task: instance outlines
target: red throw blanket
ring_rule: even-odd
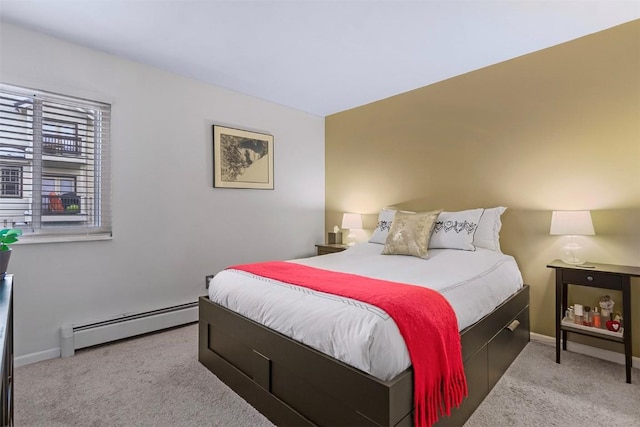
[[[467,393],[467,385],[461,355],[461,345],[456,316],[448,301],[439,293],[428,288],[319,269],[294,263],[278,261],[239,265],[228,268],[247,272],[257,275],[323,292],[342,296],[371,304],[382,309],[391,316],[396,323],[408,348],[414,371],[414,418],[416,427],[430,426],[436,422],[441,414],[450,415],[451,407],[458,407]]]

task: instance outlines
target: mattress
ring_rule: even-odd
[[[315,291],[236,270],[228,269],[218,273],[210,283],[209,298],[214,302],[382,380],[390,380],[409,367],[411,363],[408,351],[396,324],[383,310],[359,301]],[[495,251],[479,248],[475,251],[443,249],[430,249],[428,260],[407,256],[381,255],[382,246],[374,243],[360,243],[342,252],[288,261],[313,267],[426,287],[438,291],[448,300],[456,314],[459,331],[472,325],[490,312],[523,286],[522,276],[513,257]]]

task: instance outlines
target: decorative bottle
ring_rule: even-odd
[[[605,322],[609,320],[613,320],[613,310],[615,303],[608,294],[600,298],[599,304],[601,308],[601,319]]]
[[[599,312],[597,311],[597,307],[594,307],[594,309],[592,315],[592,326],[596,328],[601,328],[601,316]]]
[[[586,326],[591,326],[591,310],[589,306],[584,306],[584,310],[583,325]]]

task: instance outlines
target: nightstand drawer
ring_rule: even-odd
[[[592,286],[601,287],[609,289],[621,289],[622,285],[622,278],[618,275],[602,273],[592,271],[572,270],[563,270],[562,275],[563,281],[571,284]]]

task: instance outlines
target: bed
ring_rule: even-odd
[[[412,426],[412,369],[400,366],[400,372],[365,372],[368,368],[336,354],[330,356],[312,347],[273,329],[250,319],[251,313],[238,314],[239,308],[225,301],[233,310],[207,298],[200,298],[200,333],[199,360],[240,395],[278,425],[333,425]],[[529,340],[528,306],[529,302],[528,287],[516,282],[514,290],[508,287],[502,292],[507,294],[506,299],[486,313],[479,313],[459,304],[463,357],[470,395],[450,417],[442,418],[438,425],[461,425],[479,404]],[[353,271],[346,267],[354,258],[360,260],[356,265],[367,265],[367,261],[379,255],[379,248],[371,244],[362,244],[342,253],[295,261],[338,271]],[[430,260],[434,266],[438,260],[450,257],[472,257],[485,256],[499,265],[512,258],[479,249],[474,254],[450,250],[432,250]],[[377,271],[372,273],[370,261],[367,273],[385,278],[388,271],[396,269],[391,265],[400,262],[422,262],[408,257],[383,257],[373,263]],[[469,286],[489,288],[496,278],[488,274],[479,274],[482,283],[473,283],[456,274],[453,281],[466,283],[468,287],[441,285],[466,294]],[[251,278],[234,276],[238,273],[224,271],[221,276],[230,275],[234,280],[221,282],[209,289],[218,289]],[[249,293],[235,298],[237,303],[251,298],[257,290],[251,288],[251,283],[243,283],[242,288]],[[282,297],[277,291],[272,297],[280,301]],[[265,297],[261,295],[254,299],[259,302]],[[492,274],[499,268],[489,268]],[[477,295],[469,300],[478,301]],[[449,266],[461,262],[454,260]],[[255,284],[262,289],[265,284]]]
[[[410,426],[415,423],[460,426],[469,417],[529,341],[529,287],[525,285],[515,260],[500,251],[499,234],[504,207],[453,212],[436,211],[415,213],[386,208],[379,213],[378,224],[369,240],[339,253],[264,265],[236,266],[216,274],[209,288],[209,296],[200,298],[199,360],[213,373],[277,425],[314,426]],[[469,394],[450,415],[433,418],[436,408],[462,400],[465,378]],[[435,371],[435,380],[425,396],[424,380]],[[428,315],[430,311],[440,314],[433,321]],[[403,294],[401,305],[395,297],[398,292]],[[422,351],[417,358],[416,344]],[[389,295],[395,303],[387,305]],[[414,359],[413,366],[407,348]]]

